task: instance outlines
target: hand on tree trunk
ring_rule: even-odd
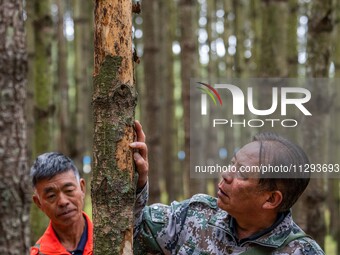
[[[131,148],[135,149],[134,155],[134,159],[139,176],[137,184],[137,189],[143,188],[147,182],[148,174],[149,163],[148,162],[148,151],[147,146],[145,142],[145,135],[142,128],[142,125],[136,119],[135,124],[135,129],[137,137],[137,141],[130,144]]]

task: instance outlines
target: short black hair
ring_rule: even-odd
[[[49,152],[40,155],[36,159],[31,169],[30,174],[32,182],[33,187],[35,187],[37,183],[41,180],[46,179],[50,179],[59,174],[69,171],[73,171],[78,181],[80,180],[79,172],[77,168],[71,159],[61,153],[55,152]]]
[[[275,133],[269,132],[263,132],[254,136],[253,140],[260,143],[259,161],[260,166],[281,166],[294,167],[304,166],[305,164],[309,164],[309,160],[306,154],[301,147],[287,139]],[[287,211],[292,207],[306,188],[310,180],[310,174],[308,173],[297,171],[292,171],[288,173],[280,173],[279,178],[271,178],[264,175],[259,178],[259,185],[268,190],[277,190],[282,191],[283,199],[279,207],[279,211]]]

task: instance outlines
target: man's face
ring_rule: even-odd
[[[51,219],[53,226],[68,226],[80,221],[82,215],[85,193],[85,181],[82,179],[78,182],[72,170],[54,176],[51,180],[45,179],[40,181],[36,184],[35,193],[33,196],[34,203]]]
[[[243,215],[249,215],[253,212],[261,210],[263,204],[267,198],[264,191],[259,188],[258,179],[255,175],[228,173],[222,173],[222,179],[218,186],[219,190],[217,194],[218,198],[217,202],[219,207],[235,217]],[[260,144],[257,142],[252,142],[240,149],[233,158],[231,162],[233,168],[239,170],[247,166],[259,166],[259,156]]]

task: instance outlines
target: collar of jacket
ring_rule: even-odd
[[[291,233],[297,233],[302,231],[293,221],[292,216],[290,211],[284,214],[283,219],[279,222],[274,224],[274,228],[268,231],[264,230],[261,236],[259,232],[248,238],[241,240],[240,246],[251,243],[256,244],[267,247],[277,248],[283,245],[286,240]],[[233,233],[232,228],[233,221],[231,216],[226,212],[220,209],[217,213],[212,216],[209,221],[209,225],[211,225],[225,232],[231,238],[237,243],[239,242]]]

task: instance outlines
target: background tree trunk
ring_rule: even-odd
[[[174,29],[172,26],[174,19],[174,5],[173,1],[161,0],[160,5],[159,14],[161,18],[159,19],[160,31],[160,43],[162,56],[160,59],[160,86],[163,90],[162,95],[163,93],[164,102],[161,106],[162,116],[162,133],[167,135],[161,140],[162,146],[163,161],[162,168],[167,196],[168,198],[168,202],[173,202],[176,198],[176,185],[173,184],[178,182],[174,180],[179,174],[177,169],[175,167],[176,157],[175,144],[176,138],[175,115],[174,82],[173,71],[174,60],[172,50],[172,44],[174,37]]]
[[[335,178],[329,180],[330,188],[328,203],[330,208],[330,233],[333,238],[337,244],[336,250],[336,254],[340,254],[340,187],[340,183],[339,179]],[[337,163],[339,159],[340,151],[340,134],[339,130],[340,122],[340,87],[339,85],[335,87],[334,95],[334,105],[333,109],[331,113],[331,119],[332,121],[330,139],[330,151],[334,153],[332,153],[330,159],[330,163]],[[335,17],[337,24],[333,39],[334,54],[335,78],[340,79],[340,46],[339,42],[340,38],[340,28],[339,24],[340,18],[340,0],[336,0]]]
[[[307,77],[317,78],[328,77],[330,62],[331,46],[329,43],[331,40],[331,32],[333,28],[332,17],[332,0],[322,1],[324,0],[316,0],[311,2],[308,25],[307,46],[307,53],[308,57],[306,66],[307,70]],[[313,113],[313,118],[306,118],[303,124],[302,136],[303,138],[303,147],[310,159],[311,163],[319,163],[328,162],[328,144],[330,125],[329,127],[330,100],[331,96],[330,85],[324,84],[326,82],[319,82],[312,80],[308,85],[308,89],[313,92],[313,97],[318,99],[316,103],[309,107]],[[326,233],[326,229],[324,217],[325,205],[325,198],[324,180],[320,178],[313,178],[302,197],[302,201],[306,210],[306,214],[305,231],[317,241],[321,247],[324,247],[324,242]]]
[[[262,16],[261,52],[259,56],[259,63],[258,76],[265,78],[287,78],[287,31],[288,9],[288,0],[279,1],[271,0],[262,0],[261,2]],[[262,89],[260,89],[257,97],[259,109],[268,109],[272,104],[272,87],[274,87],[273,83],[266,82],[258,87]],[[270,115],[270,118],[275,119],[280,119],[281,115],[277,111]],[[275,127],[275,132],[282,133],[283,128]],[[253,134],[259,131],[257,128],[251,128]]]
[[[190,153],[195,153],[195,151],[190,151],[190,139],[200,139],[196,137],[190,137],[190,109],[189,105],[190,95],[190,78],[196,78],[198,61],[197,56],[197,38],[195,33],[196,29],[196,1],[192,0],[179,0],[179,13],[180,35],[180,40],[181,52],[180,56],[181,66],[181,76],[182,92],[183,112],[184,134],[184,150],[185,154],[184,167],[184,196],[188,197],[199,192],[204,192],[205,188],[206,188],[202,180],[194,179],[190,179]],[[197,145],[197,149],[202,148]]]
[[[160,67],[161,62],[160,49],[160,28],[159,24],[160,20],[159,9],[160,0],[149,0],[142,2],[143,32],[144,52],[142,62],[143,60],[144,74],[144,89],[145,97],[143,103],[142,101],[144,111],[142,121],[145,133],[148,134],[147,139],[149,155],[150,168],[152,172],[149,177],[151,185],[150,185],[149,190],[150,194],[149,201],[151,204],[160,201],[160,183],[162,170],[161,131],[162,124],[160,102],[161,98]]]
[[[261,77],[286,77],[287,75],[286,43],[287,39],[287,22],[288,0],[279,1],[271,0],[262,0],[262,25],[261,48],[261,52],[259,64],[258,74]],[[264,99],[269,97],[264,97],[260,100]]]
[[[75,50],[74,75],[76,90],[76,107],[75,111],[76,119],[76,126],[73,127],[76,140],[76,154],[75,159],[78,164],[82,163],[82,159],[84,155],[92,155],[92,138],[91,140],[93,126],[92,113],[91,109],[92,81],[91,76],[93,68],[93,61],[92,57],[93,51],[93,44],[90,48],[88,42],[93,41],[93,33],[89,33],[89,30],[93,32],[93,3],[89,1],[75,0],[74,3],[74,22],[75,26],[74,43]]]
[[[30,245],[29,240],[29,211],[31,198],[30,193],[29,171],[27,163],[27,148],[25,108],[27,77],[27,63],[26,38],[24,26],[22,1],[18,0],[12,1],[0,0],[0,97],[0,204],[0,254],[19,255],[28,254]]]
[[[69,95],[69,88],[67,70],[67,44],[66,39],[64,35],[64,25],[65,1],[61,0],[57,0],[56,5],[58,8],[58,20],[57,31],[58,43],[57,47],[58,51],[57,70],[57,100],[59,100],[58,119],[59,129],[58,150],[66,155],[71,156],[70,153],[74,144],[72,141],[70,133],[70,118]]]
[[[135,196],[135,186],[133,154],[128,145],[134,141],[134,113],[136,102],[136,93],[134,87],[132,53],[132,2],[128,0],[119,1],[95,0],[95,32],[94,87],[93,100],[94,122],[93,167],[92,194],[94,232],[94,254],[132,254],[133,228],[133,212]]]
[[[34,49],[35,49],[33,58],[34,80],[34,141],[32,157],[34,158],[40,154],[48,151],[52,148],[51,137],[51,129],[52,131],[51,119],[54,113],[55,105],[51,104],[52,92],[52,64],[51,60],[52,42],[54,31],[50,8],[50,0],[33,0],[28,4],[32,5],[32,9],[33,13],[29,13],[28,16],[32,15],[32,20],[34,31]],[[32,242],[36,242],[46,229],[48,223],[48,219],[43,212],[38,209],[36,205],[32,204],[31,215],[31,238]]]
[[[298,46],[297,44],[298,40],[297,36],[298,18],[298,12],[299,8],[297,0],[289,0],[288,3],[288,16],[287,23],[288,21],[287,30],[287,65],[288,77],[292,78],[296,78],[298,74]]]

